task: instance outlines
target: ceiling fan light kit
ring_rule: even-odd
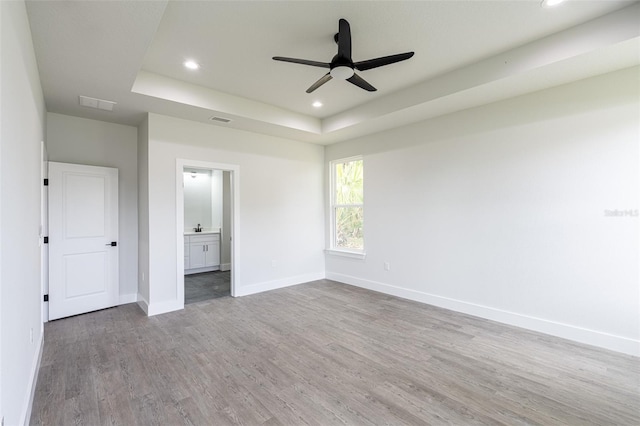
[[[358,62],[353,62],[351,52],[351,35],[349,23],[344,19],[339,19],[339,32],[334,36],[334,40],[338,45],[338,52],[329,63],[310,60],[276,56],[272,58],[277,61],[287,62],[329,69],[329,71],[306,90],[307,93],[311,93],[329,81],[333,78],[345,80],[365,90],[372,92],[378,90],[357,74],[356,75],[355,70],[364,71],[406,60],[413,56],[415,52],[409,52],[366,60]]]
[[[338,66],[331,69],[330,74],[332,78],[346,80],[350,78],[354,75],[354,69],[348,66]]]

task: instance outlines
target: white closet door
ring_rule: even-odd
[[[117,305],[119,297],[118,248],[118,169],[101,167],[49,162],[49,254],[50,258],[49,275],[49,320],[85,313]]]

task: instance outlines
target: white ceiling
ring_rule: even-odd
[[[539,0],[513,1],[174,1],[27,1],[27,6],[47,111],[137,126],[147,111],[205,122],[212,116],[231,118],[231,123],[219,125],[317,143],[332,143],[434,116],[640,64],[640,3],[628,1],[569,1],[555,8],[541,8]],[[309,95],[304,91],[327,71],[320,68],[273,61],[272,56],[286,56],[329,62],[338,49],[333,40],[339,17],[351,23],[354,61],[410,51],[416,51],[411,60],[359,73],[379,90],[371,94],[346,82],[333,80]],[[113,112],[93,110],[78,105],[79,94],[118,102]],[[199,71],[186,70],[182,64],[185,59],[194,59],[202,65]],[[318,110],[310,105],[317,99],[325,105]]]

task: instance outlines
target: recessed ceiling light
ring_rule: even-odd
[[[543,0],[541,4],[543,8],[544,7],[551,7],[556,6],[565,1],[566,0]]]
[[[196,70],[200,68],[200,65],[196,62],[192,60],[188,60],[183,63],[185,67],[192,70]]]
[[[318,101],[316,101],[312,103],[312,106],[316,108],[319,108],[323,106],[322,102]]]

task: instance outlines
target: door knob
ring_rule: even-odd
[[[106,246],[113,246],[113,247],[117,246],[117,242],[113,241],[115,242],[108,243],[104,245]]]

